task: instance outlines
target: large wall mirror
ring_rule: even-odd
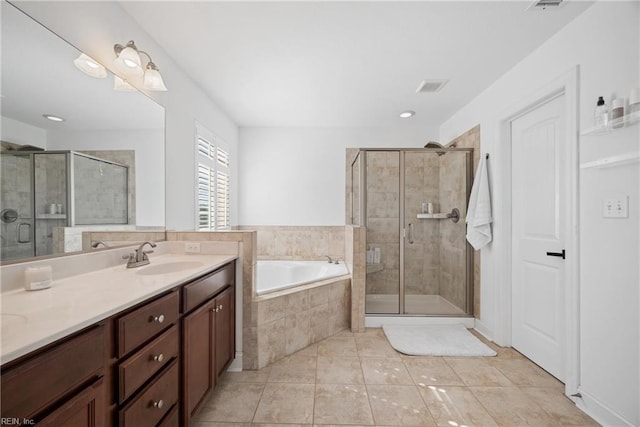
[[[165,230],[165,190],[164,108],[138,91],[114,91],[114,76],[107,71],[107,78],[93,78],[74,67],[74,60],[82,53],[9,3],[1,1],[1,62],[0,137],[2,144],[0,155],[0,262],[82,251],[82,231],[104,231]],[[51,121],[46,115],[58,116],[64,121]]]

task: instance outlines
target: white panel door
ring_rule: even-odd
[[[564,141],[564,96],[560,96],[534,109],[511,123],[512,143],[512,346],[559,379],[564,380],[565,325],[564,316],[565,272],[564,246],[567,225],[565,220],[568,203],[564,182],[566,174],[569,154],[567,141]]]

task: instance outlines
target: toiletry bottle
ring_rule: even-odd
[[[623,98],[617,98],[612,101],[611,119],[613,127],[618,128],[623,127],[623,121],[617,119],[622,119],[624,115],[624,111],[625,99]]]
[[[594,124],[596,128],[603,128],[608,126],[609,118],[609,110],[602,96],[600,96],[597,101],[597,105],[594,111]]]
[[[379,264],[381,260],[381,249],[379,248],[374,248],[374,262],[375,264]]]

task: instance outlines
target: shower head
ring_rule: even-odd
[[[423,147],[426,148],[446,148],[440,144],[440,143],[432,141],[430,141]],[[441,156],[447,153],[444,151],[438,151],[436,152],[438,156]]]

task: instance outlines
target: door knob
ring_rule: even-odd
[[[560,257],[563,259],[565,259],[566,252],[564,248],[562,251],[563,252],[546,252],[546,254],[547,256]]]

